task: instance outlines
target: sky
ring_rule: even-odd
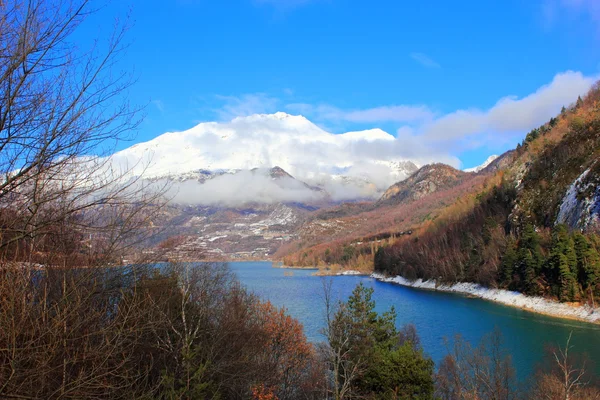
[[[415,147],[444,159],[452,156],[463,169],[478,165],[490,155],[515,147],[530,129],[540,125],[587,90],[600,75],[600,0],[466,0],[451,2],[444,0],[401,1],[391,0],[113,0],[87,19],[74,38],[83,44],[109,33],[114,19],[128,15],[127,52],[117,61],[116,68],[133,72],[137,83],[127,92],[131,103],[145,105],[145,118],[134,141],[119,143],[119,149],[149,140],[165,132],[185,130],[205,121],[227,122],[236,117],[280,111],[304,116],[332,134],[379,127],[397,138],[396,148]]]

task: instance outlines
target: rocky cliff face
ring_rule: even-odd
[[[391,186],[383,195],[379,201],[380,204],[398,204],[403,202],[417,200],[438,191],[449,189],[460,184],[467,174],[467,173],[458,170],[447,165],[438,163],[424,166],[408,178]]]
[[[561,202],[556,221],[557,224],[565,223],[573,229],[577,229],[583,231],[600,231],[600,177],[597,172],[598,168],[598,161],[594,166],[585,171],[571,184]]]

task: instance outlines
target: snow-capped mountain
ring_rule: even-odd
[[[213,122],[201,123],[186,131],[165,133],[152,140],[132,146],[113,155],[114,162],[137,176],[152,180],[167,180],[177,183],[177,190],[185,192],[186,201],[213,204],[231,200],[248,201],[268,201],[271,197],[273,202],[290,201],[287,189],[293,188],[298,201],[309,201],[322,200],[323,195],[313,190],[315,186],[324,190],[333,201],[376,198],[393,183],[404,179],[419,168],[415,163],[395,156],[392,150],[396,138],[380,129],[374,129],[336,134],[325,131],[302,116],[295,116],[279,112],[274,114],[260,114],[236,118],[226,123]],[[278,166],[292,179],[300,181],[302,185],[272,186],[264,173],[247,173],[253,170],[266,170]]]
[[[464,172],[473,172],[477,173],[485,168],[493,162],[500,156],[497,155],[491,155],[480,165],[472,168],[464,169]]]

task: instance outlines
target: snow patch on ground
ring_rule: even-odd
[[[336,275],[340,276],[343,275],[365,275],[365,274],[359,271],[353,270],[348,270],[337,273]]]
[[[433,280],[424,281],[420,279],[412,281],[400,276],[390,277],[377,273],[373,273],[370,277],[385,282],[393,283],[409,287],[470,295],[502,304],[557,317],[570,318],[595,323],[600,323],[600,307],[593,308],[589,306],[582,306],[578,307],[539,297],[535,297],[527,296],[521,293],[507,290],[486,288],[478,284],[465,282],[458,283],[450,285],[438,284]]]

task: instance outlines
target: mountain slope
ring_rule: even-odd
[[[433,223],[444,214],[450,205],[457,204],[464,208],[475,199],[475,194],[488,184],[495,174],[492,169],[475,174],[462,172],[443,164],[426,165],[417,171],[406,180],[392,185],[381,200],[375,202],[344,204],[319,210],[308,217],[298,231],[298,237],[278,250],[274,257],[282,258],[287,265],[303,265],[326,266],[332,264],[341,264],[355,268],[359,266],[372,270],[374,250],[401,237],[409,237],[425,227]]]
[[[576,301],[594,303],[594,297],[600,295],[600,242],[598,221],[600,214],[600,86],[596,85],[587,96],[542,126],[532,131],[495,173],[495,183],[487,186],[477,194],[477,201],[461,212],[449,213],[434,226],[419,232],[417,241],[401,238],[388,246],[380,248],[375,256],[375,270],[412,279],[433,279],[449,282],[467,281],[519,291],[529,295],[542,295],[565,301]]]
[[[417,200],[438,191],[450,189],[460,184],[467,175],[463,172],[446,165],[440,163],[427,165],[418,170],[405,180],[396,183],[386,190],[380,199],[378,204],[396,204],[409,200]]]

